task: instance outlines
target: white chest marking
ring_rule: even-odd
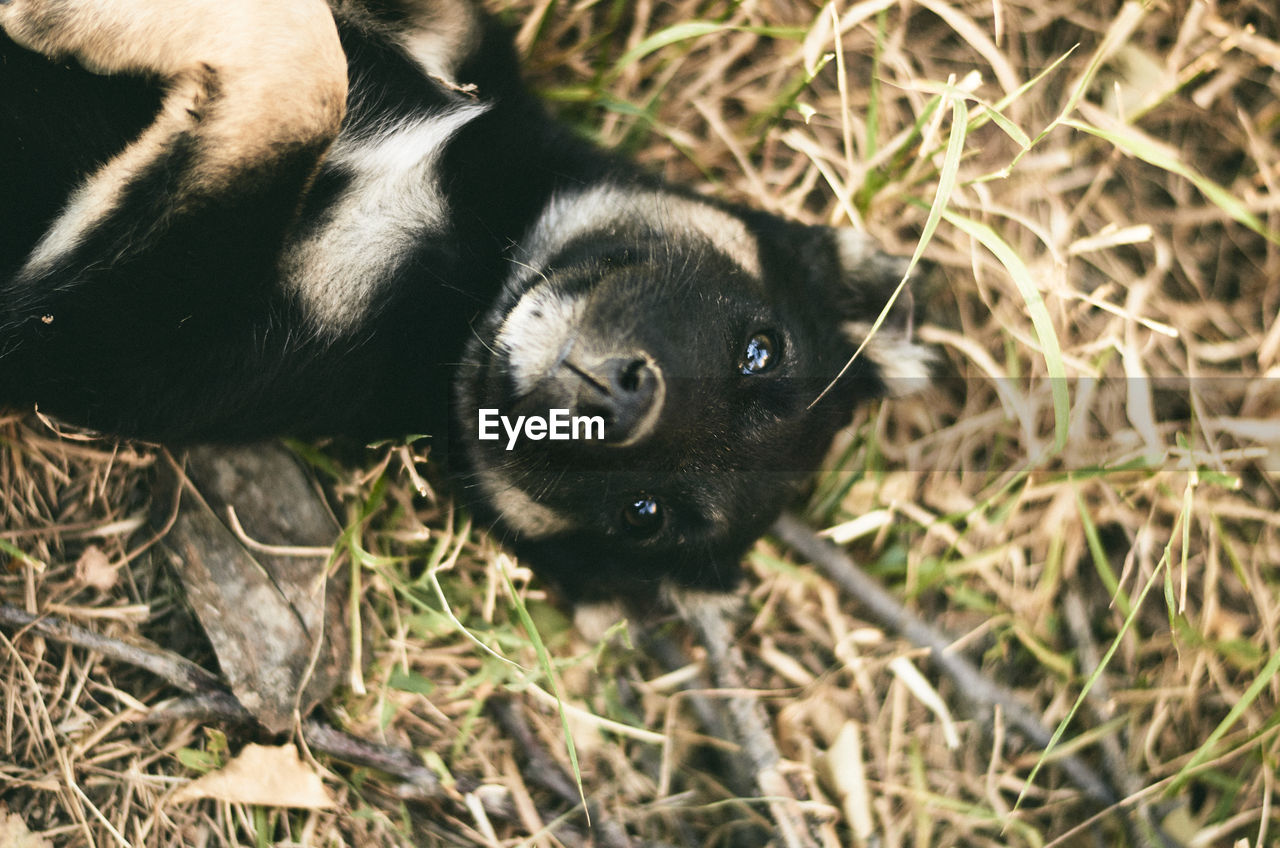
[[[488,106],[477,102],[369,137],[339,137],[326,165],[349,175],[351,183],[325,214],[325,224],[291,245],[283,258],[282,275],[288,289],[298,300],[318,330],[336,335],[351,329],[372,308],[383,286],[420,239],[448,232],[448,211],[437,173],[439,158],[451,138],[466,124],[487,110]]]

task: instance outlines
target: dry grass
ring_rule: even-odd
[[[1280,18],[1269,2],[1106,4],[974,2],[756,3],[528,3],[514,3],[534,79],[569,117],[674,179],[806,220],[863,226],[898,252],[913,251],[943,185],[949,204],[924,252],[936,268],[917,290],[923,339],[938,348],[942,381],[923,398],[883,404],[859,417],[807,507],[814,527],[873,517],[849,549],[916,611],[961,637],[960,646],[1064,733],[1061,740],[1119,780],[1132,805],[1147,803],[1180,845],[1265,845],[1280,840],[1275,788],[1280,742],[1280,320]],[[569,807],[545,791],[484,705],[497,696],[528,704],[543,748],[568,767],[560,715],[534,689],[550,690],[501,576],[508,568],[547,645],[567,701],[584,792],[643,844],[731,844],[764,810],[720,783],[680,688],[687,672],[668,673],[644,650],[585,644],[512,561],[447,508],[416,496],[409,451],[383,448],[329,478],[346,507],[370,637],[363,691],[347,688],[327,709],[347,729],[427,753],[443,772],[505,786],[518,814],[493,821],[464,806],[406,807],[379,776],[331,764],[338,812],[302,814],[216,803],[172,804],[170,794],[195,773],[182,749],[218,749],[218,735],[192,722],[147,727],[133,722],[168,692],[145,675],[38,639],[0,634],[0,801],[54,845],[559,844],[545,817]],[[740,642],[790,768],[808,787],[831,844],[961,845],[1128,844],[1137,837],[1112,815],[1080,828],[1097,811],[1050,766],[1016,737],[968,722],[962,693],[935,679],[951,717],[921,701],[901,663],[924,664],[910,646],[861,621],[858,605],[765,539],[755,549]],[[141,633],[201,653],[144,523],[149,451],[53,435],[38,419],[0,421],[0,597],[115,634]],[[671,26],[695,20],[726,24],[638,55],[626,52]],[[438,575],[454,616],[518,666],[477,649],[435,602],[429,576]],[[640,729],[620,735],[591,715]]]

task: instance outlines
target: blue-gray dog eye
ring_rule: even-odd
[[[739,367],[742,374],[751,375],[763,373],[773,367],[777,358],[775,354],[777,346],[773,337],[769,333],[759,332],[751,336],[746,345]]]
[[[651,497],[639,497],[629,502],[622,510],[622,518],[629,532],[637,537],[645,537],[653,535],[662,527],[664,520],[664,514],[661,504],[655,499]]]

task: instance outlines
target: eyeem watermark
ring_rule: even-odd
[[[503,415],[495,408],[480,408],[479,413],[478,436],[480,440],[500,440],[505,432],[506,440],[506,450],[512,450],[521,436],[533,441],[544,440],[604,440],[605,422],[603,416],[589,416],[571,415],[568,409],[550,409],[548,416],[535,415],[510,417]]]

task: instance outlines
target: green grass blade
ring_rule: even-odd
[[[44,564],[19,548],[0,538],[0,552],[8,556],[17,563],[29,563],[33,565],[37,571],[44,569]]]
[[[880,111],[882,92],[882,82],[881,78],[885,41],[887,37],[887,9],[881,9],[876,16],[875,38],[873,43],[872,68],[868,83],[869,87],[868,100],[865,117],[866,131],[864,147],[866,157],[870,159],[874,157],[878,149],[878,138],[880,130]]]
[[[946,211],[945,216],[948,221],[978,241],[991,252],[1009,273],[1025,303],[1042,351],[1051,385],[1055,424],[1054,452],[1061,451],[1066,444],[1070,411],[1069,395],[1065,367],[1057,334],[1043,297],[1033,280],[1030,271],[1014,249],[989,226],[958,214]]]
[[[1032,142],[1029,136],[1011,120],[993,106],[985,104],[979,104],[983,114],[993,122],[1020,147],[1023,152],[1031,148]]]
[[[1229,191],[1182,162],[1174,155],[1149,139],[1132,127],[1119,126],[1103,129],[1076,119],[1064,119],[1063,124],[1107,141],[1121,151],[1156,167],[1188,180],[1212,203],[1233,219],[1274,243],[1280,245],[1280,233],[1269,229],[1263,221],[1249,210],[1243,201],[1233,195]]]
[[[963,154],[964,143],[967,136],[968,110],[963,93],[953,90],[950,95],[952,111],[952,126],[936,192],[923,228],[921,237],[911,257],[908,273],[916,267],[926,246],[931,240],[944,214],[956,184],[958,171]],[[876,323],[878,325],[892,305],[892,299]]]
[[[903,277],[876,318],[866,336],[850,358],[832,380],[812,402],[810,408],[821,400],[838,382],[862,353],[866,346],[880,329],[905,287],[944,214],[954,188],[962,156],[968,120],[968,112],[963,93],[949,86],[947,96],[953,110],[951,130],[936,192],[921,234]]]
[[[1102,41],[1095,50],[1085,70],[1075,81],[1070,90],[1067,101],[1059,115],[1046,129],[1046,133],[1074,112],[1090,88],[1099,71],[1105,63],[1128,39],[1146,13],[1144,4],[1130,0],[1121,7],[1120,12],[1113,20]]]
[[[1077,698],[1066,715],[1055,729],[1052,737],[1029,774],[1014,806],[1015,810],[1019,808],[1029,787],[1033,784],[1040,770],[1058,744],[1078,710],[1105,670],[1118,649],[1126,633],[1131,629],[1145,599],[1153,587],[1161,580],[1162,572],[1168,571],[1172,544],[1171,540],[1149,578],[1134,601],[1132,609],[1096,667],[1090,675]],[[1181,522],[1189,517],[1180,513],[1177,519]]]
[[[1108,558],[1097,529],[1080,492],[1073,479],[1073,486],[1078,513],[1081,519],[1081,524],[1096,571],[1107,592],[1123,616],[1128,617],[1132,611],[1132,605],[1127,595],[1122,588]]]
[[[1053,62],[1013,91],[1003,97],[990,107],[994,112],[1001,113],[1013,103],[1017,101],[1046,77],[1064,63],[1075,51],[1079,45],[1074,45]]]
[[[803,28],[793,27],[732,25],[714,21],[691,21],[668,27],[649,36],[621,56],[612,68],[612,74],[616,75],[652,53],[679,42],[727,32],[748,32],[768,37],[802,41],[808,31]]]
[[[515,611],[535,650],[542,673],[546,676],[551,693],[556,699],[566,750],[587,821],[590,823],[590,815],[582,779],[576,748],[569,724],[567,711],[563,707],[564,700],[559,680],[553,668],[550,654],[527,608],[516,589],[506,567],[502,565],[499,570]]]
[[[1218,743],[1227,732],[1238,723],[1245,712],[1268,686],[1280,671],[1280,650],[1271,655],[1266,665],[1223,719],[1208,736],[1188,762],[1179,770],[1168,791],[1169,796],[1178,793],[1199,766],[1215,755]],[[1182,535],[1183,557],[1182,566],[1185,570],[1189,546],[1188,527],[1184,526]],[[1189,484],[1184,501],[1184,510],[1189,512],[1192,507],[1190,500],[1192,488]]]

